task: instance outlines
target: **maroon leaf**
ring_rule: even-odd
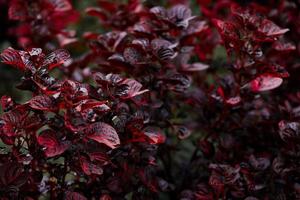
[[[80,161],[81,167],[84,173],[88,175],[96,174],[97,175],[102,175],[103,173],[103,169],[99,166],[95,164],[94,164],[86,159],[86,158],[82,156],[81,158],[80,156]]]
[[[56,11],[63,12],[68,11],[72,9],[72,6],[70,2],[68,1],[70,0],[48,0],[53,6]]]
[[[83,100],[79,102],[75,109],[79,112],[86,111],[84,110],[95,108],[99,108],[104,111],[110,110],[109,109],[109,108],[106,104],[105,105],[106,101],[98,101],[90,99],[86,100]]]
[[[61,65],[62,64],[70,58],[70,56],[69,52],[63,49],[59,49],[47,55],[44,59],[42,66],[44,66],[51,70],[52,69],[57,66]]]
[[[134,64],[141,63],[143,60],[142,50],[137,48],[132,47],[128,47],[124,50],[123,55],[126,61],[130,63],[130,64]]]
[[[67,191],[65,194],[65,200],[87,200],[87,198],[82,195],[81,194],[77,192]]]
[[[27,111],[22,108],[18,107],[14,109],[9,111],[9,112],[4,113],[1,118],[6,122],[10,124],[11,125],[19,127],[21,126],[23,121],[27,115],[28,113]]]
[[[9,7],[8,13],[9,19],[14,20],[23,20],[27,19],[28,15],[27,9],[25,3],[24,5],[24,1],[12,0],[11,1]]]
[[[93,152],[88,154],[91,161],[96,161],[94,162],[102,163],[104,165],[109,163],[109,158],[107,154],[100,152]]]
[[[190,17],[191,17],[191,10],[184,5],[177,5],[175,6],[174,6],[170,9],[168,11],[168,17],[172,20],[177,21],[181,21],[186,19]]]
[[[296,46],[293,43],[281,41],[282,40],[277,40],[279,41],[274,42],[272,46],[275,50],[279,51],[283,51],[287,52],[296,50]]]
[[[113,149],[120,144],[120,140],[118,135],[115,129],[111,126],[105,123],[101,122],[97,122],[95,123],[90,125],[84,130],[88,138],[89,138],[98,142],[98,143],[102,143]]]
[[[120,83],[121,86],[119,91],[117,91],[117,95],[121,97],[122,99],[126,99],[131,98],[149,91],[150,90],[144,89],[146,90],[141,90],[142,86],[142,84],[133,79],[126,79],[121,82]]]
[[[50,130],[46,130],[41,133],[40,134],[37,139],[38,144],[39,144],[43,146],[51,148],[56,146],[60,144],[59,143],[57,139],[54,131]]]
[[[160,144],[164,143],[166,139],[165,135],[163,135],[159,129],[152,127],[148,127],[144,129],[143,132],[148,138],[148,140],[150,143],[151,144]]]
[[[60,143],[60,144],[56,146],[51,148],[49,147],[48,146],[45,150],[45,155],[48,157],[52,157],[60,155],[63,153],[69,148],[70,144],[71,143],[65,142],[67,143]]]
[[[296,122],[290,122],[283,120],[281,121],[280,121],[278,125],[279,129],[279,134],[282,140],[286,141],[286,140],[290,139],[294,139],[300,135],[300,123]]]
[[[283,79],[279,77],[275,77],[271,75],[265,74],[266,75],[261,75],[255,79],[250,82],[250,87],[252,91],[257,92],[261,92],[270,90],[274,89],[278,87],[282,84],[283,80]]]
[[[101,19],[102,20],[107,20],[108,18],[107,14],[100,8],[96,7],[89,7],[85,9],[85,11],[88,15],[93,16],[95,16]]]
[[[47,111],[51,111],[55,110],[54,101],[54,99],[49,96],[45,95],[40,95],[32,98],[29,102],[29,106],[34,109],[39,110]]]
[[[25,65],[23,61],[21,56],[18,51],[10,47],[6,49],[0,54],[0,57],[3,63],[14,66],[21,70],[23,70],[25,69]]]
[[[272,37],[281,35],[287,32],[288,31],[290,30],[288,29],[283,29],[278,26],[271,21],[266,19],[264,19],[260,25],[260,27],[258,29],[259,32],[267,36]]]
[[[11,97],[7,96],[5,96],[5,95],[1,97],[1,104],[2,110],[6,112],[6,111],[10,110],[14,107],[15,103],[12,99]]]
[[[68,142],[59,142],[57,138],[54,131],[50,130],[44,130],[37,138],[38,144],[45,147],[45,155],[48,157],[53,157],[59,155],[63,153],[67,150],[70,145],[70,143]]]
[[[17,163],[5,163],[0,166],[0,184],[2,187],[9,186],[14,186],[19,187],[25,184],[28,178],[27,173],[26,175],[22,166],[21,166]]]
[[[183,5],[178,5],[174,6],[167,11],[168,19],[172,22],[174,23],[179,27],[187,28],[189,24],[188,23],[189,20],[192,19],[191,14],[191,10],[185,6]]]
[[[159,17],[166,18],[167,16],[167,12],[163,7],[157,6],[152,8],[151,7],[150,12]]]
[[[266,156],[254,157],[256,156],[252,155],[249,157],[249,161],[252,166],[255,170],[265,170],[269,167],[271,163],[270,164],[270,159]]]

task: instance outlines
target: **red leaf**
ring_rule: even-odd
[[[98,175],[102,175],[103,173],[103,169],[99,166],[95,164],[94,164],[86,159],[86,158],[82,156],[81,158],[80,156],[80,161],[81,167],[84,173],[88,175],[94,174]]]
[[[42,66],[46,66],[51,70],[53,68],[62,64],[70,58],[70,56],[69,52],[63,49],[59,49],[49,54],[44,58],[44,63],[43,61]]]
[[[92,16],[95,16],[99,18],[104,21],[108,19],[107,15],[101,8],[89,7],[85,9],[85,11],[88,15]]]
[[[6,49],[0,54],[0,57],[3,63],[14,66],[21,70],[23,70],[25,69],[25,65],[23,61],[21,56],[18,51],[10,47]]]
[[[264,19],[261,24],[259,28],[258,27],[258,31],[269,37],[282,35],[283,34],[290,30],[288,29],[283,29],[278,26],[271,21],[266,19]]]
[[[278,87],[282,84],[283,80],[283,79],[279,77],[275,77],[270,75],[262,75],[258,77],[250,82],[250,86],[253,92],[258,92],[266,91],[274,89]]]
[[[61,154],[67,150],[70,144],[67,142],[59,142],[56,136],[54,131],[50,130],[45,130],[38,136],[37,140],[39,145],[43,146],[46,148],[45,151],[45,155],[48,157],[53,157]]]
[[[38,110],[47,111],[51,111],[55,109],[54,104],[54,102],[52,98],[48,96],[44,95],[38,95],[40,96],[36,96],[32,98],[29,102],[29,106],[34,109]]]
[[[48,157],[53,157],[61,154],[65,152],[69,147],[70,146],[69,143],[62,143],[52,148],[46,148],[45,151],[45,155]]]
[[[59,143],[54,132],[55,131],[50,130],[46,130],[41,133],[40,134],[37,139],[38,144],[43,146],[51,148],[56,146],[60,144]]]
[[[223,20],[213,19],[212,21],[217,28],[219,33],[221,34],[222,38],[234,40],[232,42],[236,40],[238,40],[239,37],[237,33],[237,30],[234,24],[229,22],[221,21]]]
[[[27,115],[29,113],[22,108],[18,107],[10,111],[3,114],[1,118],[6,122],[10,124],[10,125],[17,126],[17,127],[21,126],[23,121]]]
[[[85,130],[87,137],[98,142],[98,143],[102,143],[106,145],[111,148],[116,148],[116,146],[120,144],[120,140],[118,135],[115,129],[111,126],[105,123],[101,122],[96,122],[96,123],[89,125]]]
[[[84,111],[88,109],[97,108],[99,108],[105,111],[106,111],[110,109],[106,104],[105,105],[106,101],[100,101],[89,99],[87,100],[83,100],[79,102],[75,109],[79,112]]]
[[[87,198],[80,194],[76,192],[68,191],[65,193],[66,198],[64,199],[67,200],[87,200]]]

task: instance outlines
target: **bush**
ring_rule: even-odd
[[[8,9],[8,17],[16,23],[7,29],[8,37],[16,39],[14,47],[7,47],[0,55],[2,62],[17,69],[23,75],[16,88],[30,93],[29,99],[24,102],[17,102],[7,95],[1,96],[2,113],[0,123],[1,152],[0,161],[0,199],[102,199],[180,199],[185,200],[244,199],[248,200],[263,199],[300,199],[299,149],[300,133],[299,111],[300,101],[298,85],[299,67],[300,6],[297,2],[285,0],[279,2],[265,1],[260,3],[250,2],[246,5],[233,1],[167,1],[163,7],[147,1],[130,0],[126,2],[97,0],[97,5],[85,8],[84,13],[75,10],[70,0],[41,0],[37,1],[11,0],[3,3]],[[97,18],[96,28],[84,24]],[[188,6],[194,6],[193,12]]]

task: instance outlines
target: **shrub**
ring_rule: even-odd
[[[98,19],[102,34],[92,30],[76,35],[75,30],[66,29],[68,25],[75,22],[79,28],[83,25],[79,14],[68,0],[42,0],[36,1],[12,0],[7,2],[9,19],[18,22],[8,30],[17,40],[17,46],[5,49],[0,56],[3,63],[18,69],[23,74],[17,89],[30,92],[30,99],[25,102],[17,102],[5,95],[1,97],[2,113],[0,123],[1,152],[0,161],[0,199],[180,199],[184,200],[243,199],[300,199],[299,164],[299,94],[297,85],[299,64],[299,3],[281,0],[277,5],[268,0],[263,4],[250,2],[246,6],[234,1],[168,1],[165,7],[135,0],[115,2],[99,0],[97,6],[87,7],[83,13]],[[201,13],[190,9],[188,3],[199,6]]]

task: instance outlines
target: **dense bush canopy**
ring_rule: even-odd
[[[289,0],[248,1],[220,0],[119,1],[97,0],[72,1],[66,0],[0,0],[3,30],[1,34],[1,69],[8,78],[10,90],[1,90],[0,143],[0,199],[50,199],[83,200],[89,199],[112,200],[124,199],[131,200],[173,199],[190,200],[242,199],[247,200],[300,199],[300,120],[300,69],[300,2]]]

